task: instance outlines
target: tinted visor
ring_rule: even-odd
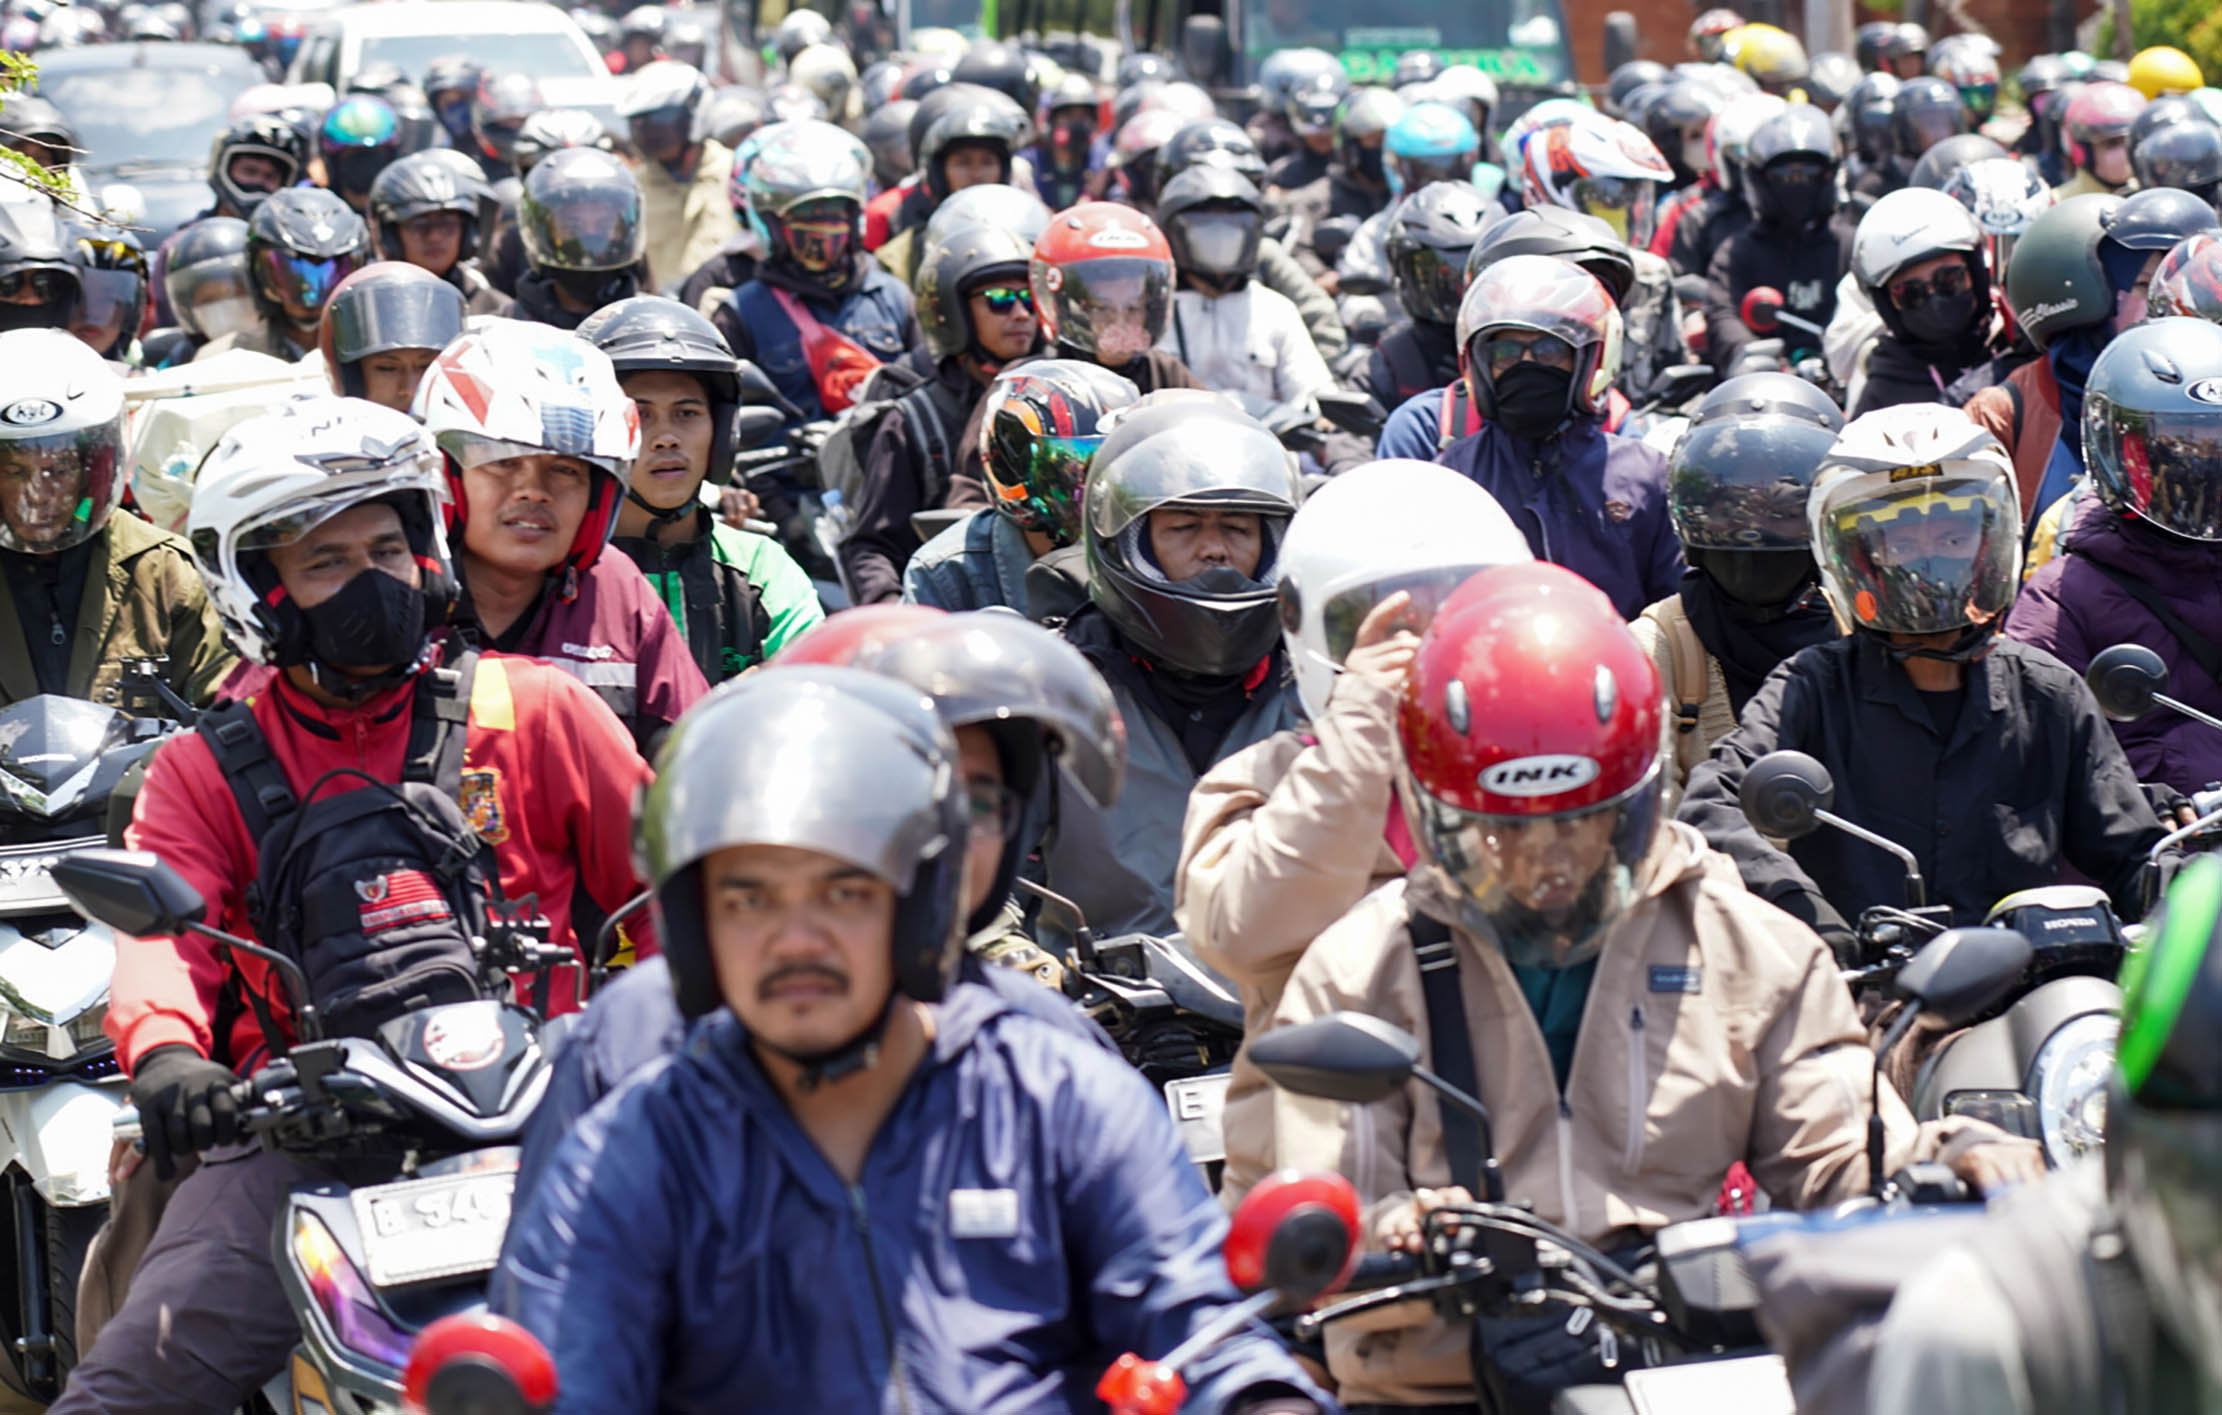
[[[1648,247],[1655,221],[1656,183],[1648,179],[1595,176],[1578,179],[1572,186],[1571,193],[1575,209],[1605,221],[1620,239],[1633,248]]]
[[[684,107],[668,107],[634,116],[628,120],[633,143],[642,153],[655,160],[667,161],[679,155],[687,145],[691,135],[692,117]]]
[[[1444,250],[1427,246],[1398,247],[1391,255],[1392,273],[1397,294],[1406,311],[1417,318],[1445,325],[1454,325],[1467,282],[1467,251],[1463,249]]]
[[[330,309],[334,352],[341,363],[352,363],[370,355],[397,349],[442,349],[463,331],[463,303],[452,287],[394,283],[376,291],[372,298],[356,299],[352,286],[348,297]]]
[[[1840,584],[1856,623],[1875,631],[1914,634],[1954,632],[1988,621],[2010,603],[2018,582],[2020,514],[2011,486],[1973,478],[1919,477],[1852,505],[1823,511],[1815,557]]]
[[[2128,501],[2147,519],[2176,534],[2200,541],[2222,541],[2222,416],[2192,413],[2147,413],[2116,407],[2106,421],[2093,420],[2089,433],[2093,455],[2117,466]]]
[[[619,195],[580,194],[528,205],[519,226],[527,258],[535,266],[569,270],[615,270],[631,266],[641,258],[643,246],[639,203]]]
[[[97,350],[108,351],[136,333],[145,308],[146,281],[137,271],[90,269],[81,275],[81,301],[71,331]]]
[[[300,310],[313,317],[328,301],[335,287],[363,264],[362,257],[353,253],[331,257],[311,257],[296,255],[277,248],[264,248],[255,255],[268,292],[287,308],[290,315]]]
[[[1440,157],[1393,156],[1392,160],[1407,192],[1415,192],[1429,184],[1446,181],[1466,181],[1472,176],[1473,153],[1463,153]]]
[[[1022,479],[1018,485],[1008,485],[990,474],[997,507],[1024,529],[1051,536],[1061,545],[1073,544],[1080,535],[1080,502],[1088,467],[1103,439],[1102,435],[1061,437],[1039,436],[1032,438]]]

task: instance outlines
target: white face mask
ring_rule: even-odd
[[[212,341],[228,333],[243,333],[257,326],[261,318],[252,295],[238,295],[208,302],[195,308],[193,314],[205,337]]]

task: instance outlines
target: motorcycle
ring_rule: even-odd
[[[55,865],[80,851],[107,846],[110,805],[125,777],[178,728],[175,721],[130,716],[114,706],[42,694],[0,709],[0,1020],[0,1178],[8,1192],[14,1240],[6,1246],[8,1275],[0,1280],[0,1316],[14,1357],[11,1383],[40,1401],[55,1399],[76,1360],[77,1287],[88,1247],[108,1215],[111,1120],[123,1102],[124,1080],[103,1026],[116,950],[111,929],[78,917],[51,878]],[[136,695],[159,683],[159,664],[151,660],[126,674],[125,692]],[[190,715],[181,701],[163,715]]]
[[[1795,1408],[1783,1362],[1767,1350],[1756,1319],[1762,1295],[1743,1254],[1748,1244],[1795,1229],[1835,1227],[1928,1213],[1966,1200],[1965,1188],[1941,1165],[1915,1165],[1881,1178],[1879,1119],[1869,1138],[1876,1185],[1871,1195],[1827,1213],[1704,1218],[1662,1228],[1646,1262],[1622,1263],[1505,1195],[1495,1161],[1488,1108],[1423,1066],[1417,1038],[1365,1013],[1338,1012],[1268,1034],[1252,1044],[1251,1058],[1273,1083],[1297,1094],[1361,1105],[1388,1098],[1418,1081],[1476,1120],[1484,1157],[1479,1200],[1435,1209],[1424,1218],[1419,1252],[1354,1256],[1360,1239],[1358,1197],[1339,1176],[1275,1175],[1248,1194],[1231,1221],[1225,1252],[1229,1275],[1250,1297],[1160,1360],[1125,1355],[1108,1370],[1098,1391],[1117,1415],[1162,1415],[1186,1395],[1179,1369],[1242,1323],[1270,1312],[1294,1313],[1293,1335],[1309,1341],[1330,1325],[1408,1302],[1426,1300],[1443,1320],[1539,1315],[1546,1306],[1578,1309],[1569,1331],[1591,1322],[1612,1333],[1620,1383],[1569,1387],[1553,1397],[1553,1415],[1690,1415],[1730,1408],[1759,1415],[1790,1415]],[[1899,974],[1895,984],[1910,1016],[1934,1013],[1953,1019],[1979,1013],[2013,985],[2028,960],[2029,944],[2007,929],[1969,929],[1941,935]],[[1344,1289],[1358,1294],[1324,1306],[1318,1299]],[[1487,1388],[1477,1343],[1475,1387]]]
[[[2053,886],[2017,892],[1991,906],[1984,923],[2011,928],[2031,944],[2029,962],[1995,1007],[1965,1019],[1967,1026],[1952,1034],[1897,1032],[1910,1050],[1891,1059],[1894,1071],[1914,1077],[1906,1100],[1919,1121],[1966,1113],[2043,1144],[2049,1164],[2057,1168],[2099,1148],[2122,996],[2115,980],[2127,952],[2127,937],[2102,891],[2086,886]],[[1782,841],[1798,838],[1825,824],[1898,856],[1907,871],[1909,907],[1870,906],[1857,924],[1863,962],[1843,974],[1856,995],[1873,1004],[1873,989],[1902,975],[1922,942],[1945,932],[1944,908],[1927,905],[1918,863],[1908,849],[1828,812],[1834,785],[1822,764],[1801,753],[1783,751],[1765,755],[1747,771],[1739,799],[1747,816],[1762,833]],[[2154,846],[2154,861],[2175,841],[2172,836]],[[1885,1014],[1871,1005],[1866,1009],[1879,1022]]]
[[[500,996],[509,973],[541,973],[570,961],[570,949],[549,944],[535,925],[503,918],[480,945],[485,998],[420,1008],[388,1021],[372,1036],[326,1036],[300,967],[284,955],[204,925],[205,902],[181,877],[149,852],[94,849],[55,865],[54,882],[81,912],[120,932],[141,935],[193,932],[269,963],[286,987],[299,1040],[233,1089],[241,1131],[267,1146],[346,1166],[350,1179],[295,1185],[276,1215],[273,1238],[278,1274],[303,1334],[287,1370],[262,1393],[277,1411],[364,1415],[402,1409],[412,1345],[439,1318],[483,1311],[486,1280],[504,1241],[523,1127],[547,1086],[550,1070],[539,1015]],[[138,1140],[138,1116],[127,1109],[115,1118],[116,1139]]]

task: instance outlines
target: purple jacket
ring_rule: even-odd
[[[2080,673],[2100,650],[2120,642],[2136,642],[2154,650],[2171,666],[2167,694],[2207,713],[2222,715],[2222,688],[2198,666],[2154,615],[2097,567],[2103,565],[2125,571],[2155,588],[2184,625],[2222,646],[2222,559],[2211,546],[2172,538],[2140,522],[2124,519],[2092,496],[2080,506],[2067,538],[2073,550],[2042,565],[2026,584],[2004,627],[2010,637],[2042,647]],[[2139,780],[2188,793],[2222,780],[2222,733],[2163,708],[2138,721],[2111,724]]]
[[[1493,424],[1452,444],[1433,460],[1461,472],[1491,493],[1521,530],[1535,556],[1575,571],[1602,589],[1625,619],[1633,619],[1649,604],[1677,593],[1684,565],[1669,515],[1666,458],[1642,442],[1604,433],[1594,421],[1584,421],[1538,451]]]

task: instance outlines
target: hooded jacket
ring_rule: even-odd
[[[1839,283],[1849,267],[1853,228],[1847,213],[1839,212],[1836,218],[1802,231],[1784,231],[1753,220],[1712,252],[1707,268],[1706,318],[1708,359],[1718,368],[1730,368],[1745,346],[1758,336],[1742,321],[1741,302],[1752,289],[1768,285],[1784,294],[1783,311],[1825,328],[1833,316]],[[1771,336],[1782,339],[1787,353],[1820,352],[1821,336],[1785,323]]]
[[[574,675],[602,699],[630,731],[645,755],[686,708],[709,689],[681,630],[638,567],[624,555],[604,553],[583,573],[563,582],[552,577],[535,605],[490,647],[535,658]],[[467,597],[457,617],[471,639],[485,638],[467,612]]]
[[[1035,559],[1024,532],[1009,518],[988,507],[942,530],[912,557],[903,573],[902,599],[954,612],[1004,606],[1023,614],[1029,609],[1025,575]]]
[[[679,628],[697,667],[709,683],[721,682],[771,658],[792,639],[823,621],[825,613],[807,573],[771,538],[738,529],[713,518],[707,508],[696,509],[697,536],[670,546],[652,536],[615,538],[611,543],[641,570]]]
[[[1202,383],[1216,391],[1255,398],[1270,404],[1293,402],[1333,387],[1335,382],[1292,301],[1252,279],[1230,293],[1214,296],[1185,286],[1175,291],[1167,328],[1155,347],[1178,357]]]
[[[1636,873],[1636,899],[1604,940],[1563,1091],[1555,1091],[1544,1035],[1503,952],[1459,923],[1459,911],[1425,868],[1370,895],[1304,952],[1266,1031],[1351,1008],[1413,1032],[1427,1049],[1430,1031],[1407,909],[1449,924],[1482,1102],[1489,1107],[1507,1195],[1593,1244],[1616,1245],[1669,1224],[1712,1214],[1725,1171],[1741,1160],[1780,1207],[1812,1208],[1855,1196],[1867,1189],[1866,1127],[1872,1068],[1863,1027],[1827,949],[1802,925],[1743,891],[1730,866],[1688,828],[1667,821]],[[1421,1189],[1452,1184],[1434,1093],[1416,1083],[1373,1105],[1319,1106],[1279,1100],[1273,1154],[1242,1156],[1246,1169],[1336,1169],[1357,1186],[1369,1248],[1378,1222]],[[1441,1322],[1423,1302],[1326,1329],[1328,1363],[1347,1405],[1471,1402],[1468,1327]],[[1882,1087],[1888,1168],[1935,1155],[1944,1143],[1997,1138],[1997,1131],[1960,1117],[1919,1128],[1889,1085]]]
[[[168,657],[167,684],[190,703],[205,705],[237,660],[226,640],[185,540],[119,510],[92,541],[69,645],[65,695],[120,707],[120,682],[126,660]],[[7,576],[0,576],[0,706],[38,695],[40,687],[26,643],[22,619]]]
[[[2035,570],[2008,616],[2005,632],[2012,638],[2043,648],[2080,675],[2100,650],[2118,643],[2137,643],[2158,652],[2169,667],[2166,694],[2208,714],[2222,716],[2222,687],[2182,647],[2174,634],[2106,572],[2107,568],[2145,582],[2189,629],[2222,646],[2222,558],[2212,544],[2180,539],[2110,509],[2094,496],[2084,502],[2068,535],[2069,551]],[[2187,794],[2222,780],[2222,733],[2172,711],[2157,710],[2136,721],[2109,723],[2139,781],[2165,784]]]
[[[610,711],[568,676],[524,659],[488,653],[478,662],[471,695],[459,805],[496,853],[504,898],[536,897],[556,943],[575,943],[571,922],[574,899],[581,892],[608,913],[638,892],[626,831],[609,825],[630,820],[634,795],[652,775]],[[264,1042],[252,1007],[238,1007],[228,1037],[213,1035],[224,989],[232,974],[267,999],[282,1026],[291,1015],[283,989],[260,960],[244,956],[229,964],[216,944],[198,936],[120,938],[105,1027],[127,1072],[152,1048],[176,1042],[247,1071]],[[168,740],[152,758],[125,837],[130,847],[154,851],[206,900],[215,926],[252,938],[244,896],[256,877],[260,844],[249,836],[233,792],[202,735],[187,731]],[[288,783],[298,794],[334,768],[357,767],[383,782],[400,780],[410,732],[414,684],[402,684],[351,709],[324,706],[265,668],[247,701]],[[573,1010],[575,990],[570,969],[559,969],[551,989],[553,1011]],[[360,788],[360,782],[342,776],[323,788],[327,795]]]
[[[1862,386],[1848,413],[1851,418],[1884,408],[1906,404],[1949,402],[1946,390],[1975,364],[1959,363],[1957,352],[1914,345],[1884,330],[1869,348]],[[1975,365],[1987,361],[1987,350],[1978,350]]]
[[[691,177],[675,178],[660,161],[642,160],[634,168],[642,198],[642,229],[646,236],[645,256],[651,276],[661,287],[677,287],[740,229],[727,196],[733,155],[714,139],[705,139]]]
[[[959,983],[937,1007],[930,1050],[873,1139],[858,1182],[846,1186],[804,1133],[754,1060],[739,1022],[722,1011],[694,1028],[680,1054],[633,1079],[589,1114],[563,1144],[511,1227],[519,1236],[494,1276],[489,1305],[521,1322],[558,1356],[559,1411],[604,1414],[753,1407],[780,1410],[1025,1412],[1098,1409],[1092,1390],[1104,1367],[1126,1350],[1157,1358],[1235,1301],[1218,1252],[1228,1224],[1181,1148],[1162,1098],[1126,1063],[974,985]],[[1275,1339],[1251,1326],[1214,1345],[1186,1370],[1190,1411],[1220,1412],[1245,1395],[1314,1391]]]
[[[1535,448],[1493,423],[1451,445],[1432,459],[1461,473],[1491,493],[1513,519],[1536,557],[1575,571],[1605,592],[1624,619],[1633,619],[1648,604],[1677,592],[1683,567],[1680,546],[1669,519],[1666,458],[1643,442],[1604,433],[1595,418],[1579,418],[1554,440]]]
[[[545,324],[561,330],[576,330],[592,311],[574,311],[564,306],[557,298],[553,281],[545,273],[528,267],[521,272],[515,281],[514,300],[509,317]]]
[[[1313,940],[1379,885],[1401,878],[1407,866],[1390,840],[1404,838],[1401,817],[1392,822],[1396,694],[1346,673],[1338,677],[1325,711],[1309,728],[1283,731],[1222,761],[1203,777],[1190,795],[1175,882],[1175,918],[1196,955],[1239,985],[1247,1033],[1265,1030],[1291,973]],[[1273,1153],[1273,1119],[1280,1104],[1318,1104],[1291,1097],[1281,1101],[1248,1057],[1247,1044],[1234,1060],[1222,1118],[1228,1156],[1221,1183],[1221,1201],[1231,1209],[1267,1173],[1254,1162]]]

